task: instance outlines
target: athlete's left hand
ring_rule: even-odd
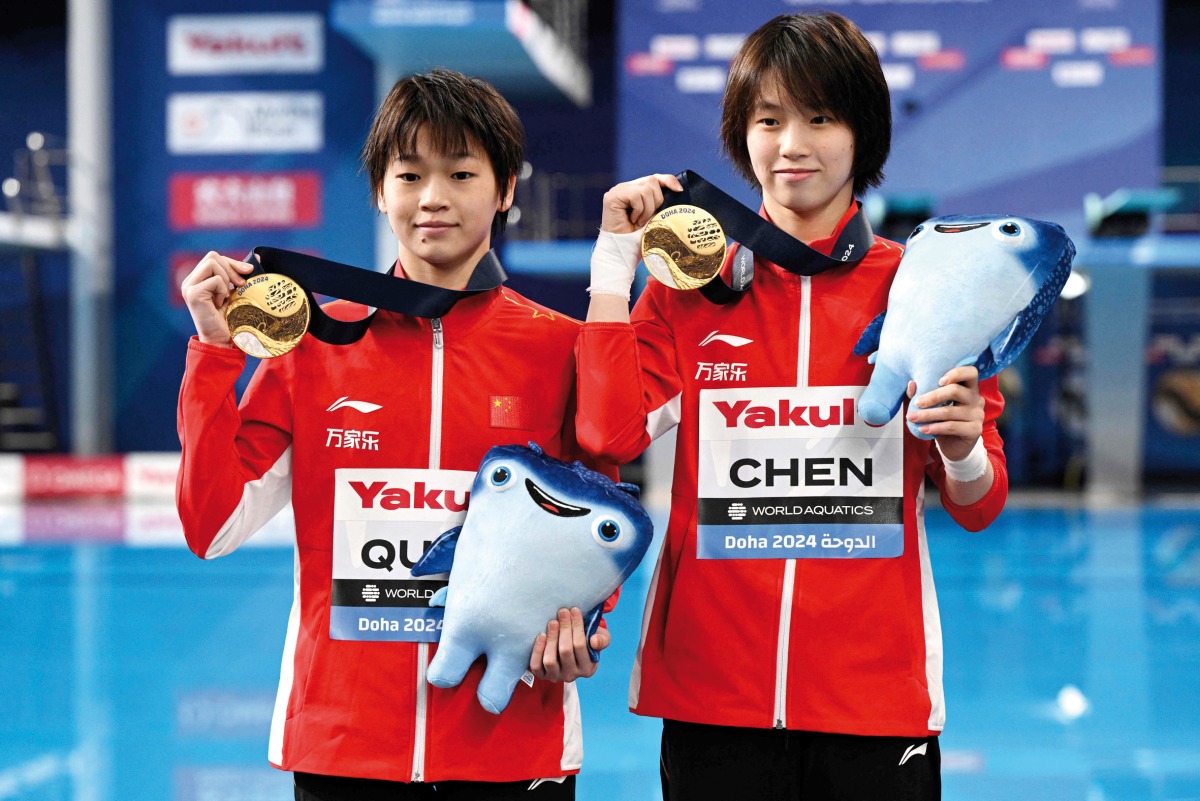
[[[939,387],[916,398],[910,403],[907,419],[917,424],[924,433],[934,435],[944,458],[957,461],[966,457],[982,434],[984,415],[984,401],[979,390],[978,369],[973,366],[954,367],[939,380]],[[916,383],[910,380],[907,394],[911,399],[916,391]]]
[[[536,637],[528,668],[536,678],[557,682],[568,682],[592,676],[598,668],[598,663],[592,662],[587,647],[586,628],[581,610],[577,608],[559,610],[557,618],[548,622],[546,632]],[[612,638],[607,628],[600,626],[590,640],[592,648],[599,652],[608,647]]]

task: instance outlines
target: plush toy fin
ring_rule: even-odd
[[[440,535],[416,563],[411,570],[412,576],[423,576],[449,572],[453,563],[455,549],[462,527],[458,526]]]
[[[439,589],[435,593],[430,599],[428,603],[429,607],[445,607],[448,593],[448,586],[444,586]]]
[[[886,311],[879,314],[864,330],[853,350],[854,355],[860,356],[869,354],[877,350],[880,342],[880,335],[886,313]]]
[[[981,380],[994,376],[1014,361],[1029,343],[1041,322],[1041,316],[1027,309],[1018,314],[1010,325],[990,343],[992,358],[990,364],[981,366],[977,363]]]
[[[523,662],[495,654],[488,654],[487,664],[477,690],[477,698],[484,709],[493,714],[498,714],[506,708],[519,681],[527,665],[527,659]]]
[[[599,662],[600,657],[598,652],[594,650],[590,642],[592,636],[598,630],[603,614],[603,602],[587,613],[585,617],[587,646],[590,658],[593,663]]]
[[[443,689],[456,686],[460,683],[479,654],[452,640],[442,640],[438,645],[438,650],[429,664],[426,674],[428,683]]]
[[[979,373],[980,380],[991,377],[1002,369],[1000,363],[1004,357],[1000,354],[1012,353],[1012,345],[1014,336],[1021,327],[1022,321],[1022,315],[1018,314],[1016,318],[1002,331],[993,338],[989,345],[973,362]]]
[[[614,487],[629,494],[636,499],[640,499],[640,488],[638,485],[627,482],[619,482],[613,485]]]
[[[858,415],[867,423],[874,426],[882,426],[888,423],[900,409],[906,392],[908,379],[896,373],[883,364],[876,363],[870,380],[857,405]]]

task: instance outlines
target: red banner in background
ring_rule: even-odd
[[[122,456],[81,457],[61,456],[26,456],[24,460],[24,494],[27,499],[76,497],[88,496],[121,497],[125,492],[125,462]]]
[[[172,175],[169,180],[169,225],[174,230],[272,228],[303,228],[320,225],[322,218],[321,194],[322,182],[320,173],[309,171],[268,173],[181,173]]]

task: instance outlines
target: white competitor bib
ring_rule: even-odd
[[[427,606],[430,598],[448,583],[446,575],[416,578],[410,569],[438,536],[463,522],[475,473],[471,471],[400,469],[339,469],[335,471],[335,489],[330,630],[331,639],[386,641],[438,641],[443,621],[443,608]]]
[[[702,559],[898,557],[903,551],[903,421],[899,414],[883,427],[871,427],[856,417],[855,408],[864,386],[714,389],[700,392],[699,431],[697,557]]]

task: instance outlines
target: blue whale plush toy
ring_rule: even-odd
[[[1068,278],[1076,247],[1058,224],[1016,217],[946,216],[926,220],[911,233],[889,294],[887,309],[868,325],[853,351],[855,355],[871,354],[874,372],[858,404],[859,416],[870,425],[885,425],[901,408],[910,378],[917,383],[917,396],[937,388],[940,377],[955,366],[976,365],[981,380],[992,377],[1015,360],[1027,345]],[[922,439],[933,439],[909,422],[910,432]]]
[[[450,571],[449,584],[430,599],[430,605],[446,607],[438,649],[426,672],[429,683],[444,688],[458,685],[478,656],[486,656],[487,665],[476,694],[483,708],[497,714],[507,706],[517,683],[526,672],[535,638],[562,607],[584,609],[588,641],[599,625],[604,603],[641,562],[653,537],[652,522],[638,501],[639,491],[635,484],[617,483],[577,462],[570,464],[551,458],[532,442],[528,446],[495,446],[486,453],[473,484],[470,504],[463,525],[441,534],[411,570],[414,577]],[[599,655],[588,645],[593,662]]]

